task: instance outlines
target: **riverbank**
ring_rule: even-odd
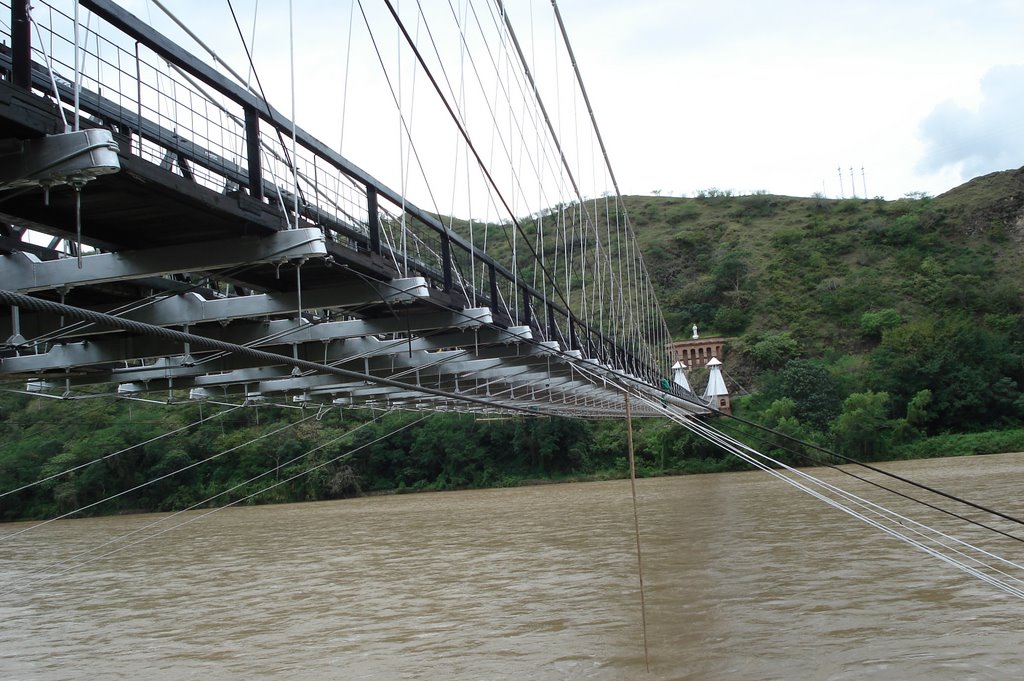
[[[270,405],[244,409],[181,401],[163,405],[102,398],[77,402],[31,400],[23,396],[3,395],[0,406],[0,520],[9,521],[148,511],[171,511],[236,504],[255,505],[432,491],[520,487],[540,484],[620,479],[628,475],[625,420],[522,419],[480,420],[465,414],[435,414],[417,424],[423,415],[332,410],[318,418],[316,413]],[[662,419],[636,420],[633,433],[637,475],[643,478],[745,470],[749,465],[682,427]],[[1024,450],[1024,428],[957,435],[922,436],[869,457],[851,456],[872,461]],[[812,448],[743,428],[738,421],[715,419],[712,425],[785,463],[800,466],[843,462]]]

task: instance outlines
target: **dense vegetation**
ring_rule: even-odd
[[[681,336],[696,322],[704,335],[720,333],[731,338],[725,359],[738,415],[792,437],[862,459],[1024,450],[1024,285],[1018,263],[1024,251],[1024,169],[982,177],[935,199],[916,195],[899,201],[809,199],[706,190],[694,198],[634,197],[627,200],[632,220],[673,331]],[[151,509],[168,510],[200,505],[332,498],[374,492],[508,485],[537,480],[619,476],[626,472],[623,424],[549,419],[485,420],[461,415],[377,414],[333,410],[325,414],[268,406],[240,409],[210,419],[224,407],[194,404],[154,405],[104,397],[72,402],[0,396],[0,493],[81,465],[76,471],[0,498],[0,519],[53,516],[129,490],[87,513]],[[675,425],[652,420],[636,425],[639,473],[725,471],[742,464]],[[820,461],[823,453],[735,421],[723,421],[721,427],[790,462]],[[382,436],[402,425],[409,426],[389,438]]]
[[[617,423],[541,418],[481,419],[467,415],[332,410],[326,413],[273,406],[241,409],[184,401],[168,405],[132,402],[106,397],[70,402],[7,394],[0,397],[0,479],[4,492],[68,470],[73,471],[0,498],[0,519],[50,517],[84,508],[87,514],[153,510],[172,510],[234,502],[258,503],[326,499],[386,491],[413,491],[511,485],[544,480],[620,477],[627,472],[625,430]],[[717,470],[733,465],[708,444],[692,443],[711,459],[705,465],[682,462],[677,432],[667,424],[651,422],[637,436],[638,450],[643,453],[640,474],[651,474],[665,470]],[[89,505],[116,494],[120,496],[94,508]]]
[[[631,211],[649,268],[662,289],[671,327],[682,336],[694,321],[706,332],[734,336],[725,362],[730,375],[755,393],[737,404],[739,414],[799,437],[863,459],[947,451],[921,439],[942,434],[966,434],[955,447],[948,437],[941,441],[956,450],[992,451],[992,440],[1009,449],[1023,448],[1021,438],[1007,441],[1007,430],[1021,427],[1024,414],[1024,282],[1018,265],[1024,248],[1024,174],[1024,170],[987,175],[934,199],[915,194],[899,201],[805,199],[758,194],[734,197],[718,190],[701,191],[696,199],[638,198]],[[978,434],[1004,430],[999,436]]]

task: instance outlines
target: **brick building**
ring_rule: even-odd
[[[682,361],[689,369],[705,367],[712,357],[722,360],[724,347],[729,338],[717,336],[705,338],[693,338],[669,344],[668,351],[673,362]]]

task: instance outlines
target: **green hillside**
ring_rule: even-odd
[[[806,354],[823,354],[826,350],[863,351],[873,340],[860,333],[863,314],[893,309],[905,320],[922,318],[934,313],[965,315],[983,322],[985,315],[1017,314],[1021,309],[1024,284],[1018,265],[1024,238],[1024,173],[1023,169],[981,177],[936,198],[884,200],[797,198],[765,194],[695,198],[631,197],[626,204],[674,332],[683,333],[694,320],[710,333],[743,334],[772,330],[790,330]]]
[[[632,197],[627,206],[673,333],[683,338],[693,322],[705,333],[734,337],[726,367],[739,384],[759,393],[746,404],[749,413],[778,421],[778,416],[765,412],[781,399],[795,399],[795,411],[782,402],[774,406],[800,422],[800,432],[820,442],[843,447],[836,424],[850,395],[875,395],[877,414],[889,421],[893,445],[916,434],[979,431],[1017,426],[1024,411],[1021,389],[1024,384],[1024,280],[1019,265],[1024,249],[1024,169],[982,176],[938,197],[911,196],[902,200],[798,198],[761,194],[734,196],[712,189],[694,198]],[[808,420],[810,406],[823,413]]]

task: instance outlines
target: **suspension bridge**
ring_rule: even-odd
[[[79,4],[90,16],[83,22],[70,8],[44,4],[31,19],[20,2],[10,5],[10,44],[1,55],[0,137],[9,141],[11,162],[0,183],[2,335],[7,340],[0,375],[25,379],[28,392],[72,397],[84,387],[106,386],[122,395],[187,390],[192,398],[283,399],[314,404],[528,412],[588,416],[621,415],[627,391],[667,400],[694,414],[704,411],[692,396],[667,383],[669,336],[619,195],[587,197],[576,191],[561,207],[526,218],[509,212],[496,223],[471,223],[421,209],[303,130],[261,96],[193,55],[111,1],[89,0]],[[507,189],[481,160],[476,169],[498,203],[510,208]],[[546,141],[559,154],[565,152],[557,136]],[[474,140],[464,134],[462,145],[475,154]],[[557,170],[576,184],[567,162]],[[465,133],[464,111],[452,120]],[[637,414],[654,413],[641,402]]]
[[[362,23],[370,53],[348,61],[378,62],[383,79],[376,97],[358,102],[391,121],[400,138],[398,187],[385,184],[303,128],[271,104],[238,16],[230,11],[247,66],[244,77],[158,2],[189,49],[110,0],[0,1],[0,379],[12,390],[65,401],[105,396],[296,405],[598,417],[665,416],[828,504],[1017,597],[1024,597],[1016,564],[774,460],[701,420],[715,410],[670,376],[669,332],[644,264],[556,3],[552,24],[563,62],[538,66],[538,45],[522,33],[502,2],[445,8],[448,32],[420,4],[378,5],[391,41],[361,3],[348,28]],[[451,141],[447,155],[429,149],[431,137]],[[455,168],[445,181],[432,160]],[[424,209],[409,196],[415,192],[430,204]]]

